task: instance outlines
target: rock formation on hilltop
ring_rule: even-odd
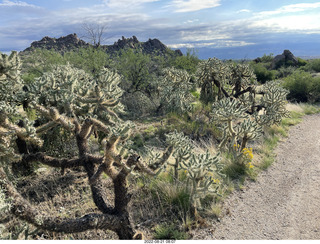
[[[52,49],[59,52],[63,52],[68,51],[79,48],[88,46],[89,44],[82,40],[75,33],[69,35],[58,38],[52,38],[47,36],[41,39],[40,41],[36,41],[32,42],[30,47],[24,50],[24,52],[27,51],[31,51],[34,49],[39,48],[51,50]]]
[[[285,51],[280,55],[275,56],[272,62],[271,68],[274,69],[276,69],[283,65],[297,66],[298,64],[298,59],[293,55],[291,51],[287,50],[283,50]]]
[[[157,39],[150,39],[145,42],[139,42],[136,36],[132,36],[134,37],[128,38],[123,37],[112,45],[101,45],[101,48],[111,55],[119,51],[127,48],[132,49],[148,54],[155,54],[159,55],[164,56],[171,54],[178,56],[182,56],[183,55],[181,51],[177,50],[173,52],[165,45],[161,41]],[[75,34],[71,34],[64,37],[57,38],[43,37],[40,41],[36,41],[32,42],[31,46],[23,51],[24,52],[32,51],[37,48],[43,49],[54,50],[62,53],[73,50],[83,47],[87,47],[91,45],[82,40]]]

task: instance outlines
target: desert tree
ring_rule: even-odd
[[[100,47],[101,44],[107,39],[106,34],[107,28],[108,30],[108,25],[104,24],[104,25],[99,24],[87,23],[83,23],[81,26],[84,32],[83,37],[84,38],[88,40],[89,40],[90,43],[96,47]]]
[[[172,145],[160,156],[157,162],[153,162],[156,167],[151,168],[146,165],[140,156],[127,150],[125,145],[129,138],[133,124],[128,121],[122,121],[118,115],[123,109],[119,101],[122,91],[118,85],[120,81],[119,75],[107,69],[103,69],[99,74],[93,77],[80,70],[74,68],[69,65],[65,66],[59,66],[51,72],[45,74],[29,86],[26,94],[22,88],[19,73],[20,62],[15,52],[8,56],[2,54],[0,62],[1,101],[0,106],[0,182],[1,204],[14,216],[31,224],[40,229],[54,232],[73,233],[94,229],[111,230],[117,233],[120,239],[126,239],[141,238],[134,229],[130,221],[128,207],[131,198],[127,182],[129,175],[134,172],[155,175],[155,171],[163,165],[173,152]],[[12,161],[33,163],[38,162],[45,165],[59,169],[63,175],[65,169],[82,168],[86,172],[92,194],[92,198],[100,213],[89,213],[79,218],[62,218],[55,216],[47,216],[21,196],[10,180],[9,166]],[[28,143],[36,144],[41,147],[43,141],[41,136],[51,129],[56,127],[69,132],[74,139],[78,153],[71,158],[54,157],[45,151],[20,153],[15,147],[17,137]],[[36,111],[40,124],[34,127],[34,121],[29,121],[21,110],[21,100],[25,99],[29,99],[28,104],[29,108]],[[94,132],[101,132],[103,136],[101,143],[104,152],[91,153],[89,142]],[[101,178],[101,174],[106,174],[113,181],[114,201],[112,202],[107,198]],[[25,122],[22,127],[16,125],[17,117]]]

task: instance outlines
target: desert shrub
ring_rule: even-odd
[[[103,67],[107,66],[110,62],[109,56],[101,47],[97,47],[87,46],[89,47],[80,48],[77,50],[68,51],[63,54],[53,50],[39,49],[35,49],[29,52],[20,55],[22,60],[22,79],[28,84],[33,83],[35,79],[40,77],[47,72],[54,70],[57,66],[61,65],[65,65],[68,63],[72,66],[85,71],[92,74],[98,74]]]
[[[79,69],[81,69],[87,72],[88,73],[94,74],[98,74],[101,70],[103,68],[110,65],[110,57],[106,52],[105,50],[100,47],[87,46],[89,47],[80,48],[77,50],[64,53],[63,58],[65,61],[65,63],[69,63],[73,66]]]
[[[273,70],[269,70],[261,63],[256,63],[258,64],[253,64],[251,65],[256,76],[257,80],[258,81],[263,84],[268,81],[275,80],[277,72],[278,71]]]
[[[309,63],[305,60],[299,57],[297,58],[298,60],[298,67],[302,67],[308,64]]]
[[[135,119],[148,116],[154,114],[156,110],[157,110],[160,103],[156,96],[154,96],[151,98],[144,93],[145,92],[138,91],[134,93],[124,93],[121,99],[121,100],[123,104],[126,108],[126,114],[129,118],[134,119]]]
[[[171,66],[175,68],[180,69],[186,70],[189,74],[193,74],[196,72],[197,66],[200,61],[200,60],[197,56],[194,50],[188,49],[186,55],[182,56],[179,56],[175,58],[169,62]]]
[[[143,92],[150,93],[150,84],[152,77],[150,71],[151,64],[151,60],[150,55],[144,54],[140,52],[130,49],[126,49],[121,51],[115,61],[115,67],[118,71],[124,78],[125,85],[121,85],[126,92],[130,93],[139,92],[137,91]]]
[[[265,54],[260,58],[261,62],[266,63],[271,63],[272,62],[274,58],[274,54],[272,53],[268,54],[269,55]]]
[[[292,74],[296,71],[296,68],[292,66],[288,66],[288,67],[283,66],[281,67],[277,70],[277,78],[283,78],[288,76]]]
[[[320,59],[312,59],[314,60],[310,60],[305,66],[304,69],[309,71],[320,72]]]
[[[289,93],[287,97],[289,100],[299,102],[309,102],[311,98],[314,91],[319,90],[318,85],[319,84],[316,79],[314,79],[310,73],[303,71],[296,71],[291,75],[285,78],[283,83],[283,87],[289,90]],[[315,99],[317,98],[312,98]]]

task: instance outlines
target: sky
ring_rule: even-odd
[[[21,51],[30,46],[33,41],[41,40],[45,36],[58,38],[75,32],[84,39],[85,34],[83,24],[101,25],[106,27],[104,44],[111,45],[123,36],[128,38],[134,35],[141,41],[156,38],[172,49],[179,48],[184,52],[188,49],[193,49],[200,58],[216,57],[222,59],[250,59],[273,53],[274,55],[281,54],[284,49],[289,49],[295,56],[320,56],[320,1],[309,0],[187,0],[50,0],[0,0],[0,52],[8,52],[14,50]]]

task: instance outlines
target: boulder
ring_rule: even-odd
[[[287,50],[283,50],[285,51],[280,55],[275,56],[272,62],[272,69],[276,69],[283,65],[288,66],[298,66],[298,59],[293,55],[291,51]]]

